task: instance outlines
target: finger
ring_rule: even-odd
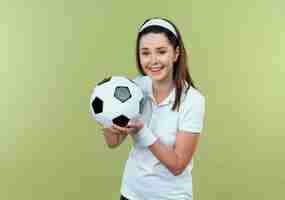
[[[130,134],[135,134],[139,131],[138,130],[137,128],[130,128]]]
[[[117,130],[121,132],[127,132],[128,130],[128,129],[124,127],[120,127],[120,126],[114,124],[112,127]]]
[[[119,132],[119,134],[124,135],[128,135],[130,132],[129,128],[121,127],[116,125],[112,126],[115,128],[113,129],[117,129],[115,130]]]
[[[112,134],[117,134],[118,136],[119,132],[113,128],[104,128],[102,129],[104,133],[105,134],[109,134],[107,133]]]
[[[103,131],[112,132],[112,129],[110,128],[102,128]]]
[[[102,128],[101,130],[105,133],[113,133],[113,131],[109,128]]]
[[[134,121],[130,121],[127,126],[129,128],[141,129],[143,126],[143,122],[139,120],[132,120]]]
[[[112,127],[110,127],[109,130],[112,134],[118,134],[116,135],[121,134],[121,131],[118,130]]]
[[[131,122],[130,121],[126,127],[129,128],[136,128],[137,126],[135,123]]]

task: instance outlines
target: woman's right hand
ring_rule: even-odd
[[[135,135],[143,128],[144,124],[145,123],[141,120],[137,119],[135,120],[130,120],[126,127],[121,127],[117,125],[113,124],[112,127],[112,129],[116,129],[114,130],[117,134],[124,135]]]
[[[108,147],[112,148],[116,147],[121,144],[123,140],[124,140],[126,136],[121,134],[120,133],[119,131],[112,127],[108,128],[102,128],[102,131],[104,136],[105,142],[108,146]]]

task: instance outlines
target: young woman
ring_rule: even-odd
[[[146,99],[146,105],[142,120],[136,120],[132,121],[124,128],[114,125],[110,128],[103,128],[106,143],[111,147],[116,147],[129,135],[133,138],[134,144],[126,163],[122,181],[121,192],[121,199],[134,200],[192,200],[192,178],[191,173],[193,156],[196,149],[200,134],[202,130],[205,106],[205,99],[195,87],[189,74],[186,56],[187,56],[180,33],[175,25],[167,19],[161,18],[152,18],[145,21],[140,27],[137,38],[136,57],[138,70],[141,75],[134,80],[144,91]]]

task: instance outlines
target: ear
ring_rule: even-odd
[[[175,50],[175,54],[174,61],[175,63],[177,61],[180,54],[180,48],[178,45]]]

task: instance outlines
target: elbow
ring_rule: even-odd
[[[118,146],[116,145],[108,145],[108,148],[110,149],[114,149]]]
[[[108,148],[110,149],[114,149],[119,146],[118,143],[107,143]]]
[[[182,174],[185,169],[186,168],[180,167],[176,167],[171,169],[170,168],[170,172],[175,176],[178,176]]]
[[[177,171],[173,171],[172,173],[174,176],[178,176],[182,174],[183,170],[175,170]]]

